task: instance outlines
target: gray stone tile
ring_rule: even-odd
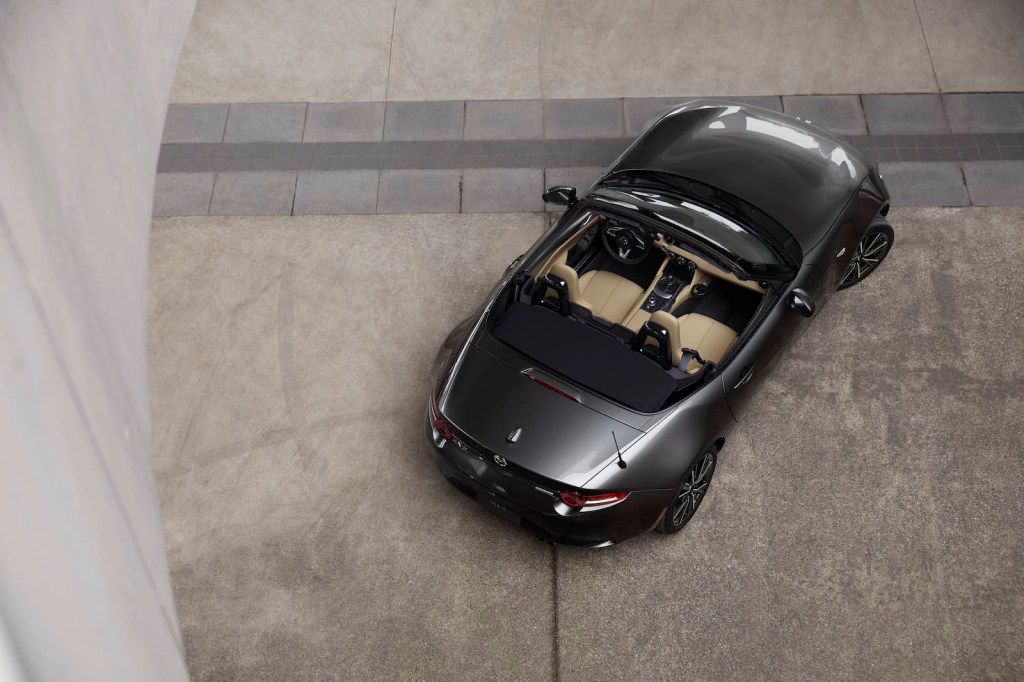
[[[783,111],[782,97],[778,96],[749,96],[737,97],[725,96],[717,99],[722,99],[763,108],[782,113]]]
[[[200,170],[208,170],[204,168],[196,168],[196,159],[192,157],[177,157],[162,155],[158,158],[157,173],[166,173],[189,172]]]
[[[786,96],[782,97],[785,113],[799,117],[836,134],[843,135],[866,134],[866,126],[863,112],[860,105],[859,97],[855,95],[840,95],[838,96]]]
[[[873,134],[942,134],[950,131],[940,96],[936,94],[906,94],[904,95],[864,95],[862,99],[868,129]]]
[[[462,212],[498,212],[543,211],[544,207],[541,197],[543,189],[543,169],[509,168],[511,169],[467,169],[463,175]]]
[[[632,139],[628,138],[596,140],[594,146],[594,164],[605,166],[610,164],[632,143]]]
[[[635,136],[642,132],[659,117],[673,108],[693,99],[685,97],[677,97],[673,98],[628,98],[623,101],[625,125],[625,134]]]
[[[1003,159],[997,147],[979,147],[980,156],[980,160],[985,161],[997,161]]]
[[[214,182],[214,173],[159,173],[156,177],[153,204],[153,215],[158,217],[175,216],[199,216],[206,215],[209,209]]]
[[[222,142],[228,113],[228,104],[170,104],[167,111],[163,135],[163,143],[212,142]]]
[[[587,167],[597,165],[594,156],[594,140],[573,140],[571,154],[572,166],[583,167]],[[545,166],[558,167],[561,163],[549,161]],[[556,155],[554,159],[560,159],[562,155]]]
[[[964,162],[963,167],[972,204],[978,206],[1014,205],[1024,205],[1024,161],[1016,160],[981,162]]]
[[[394,102],[387,102],[384,126],[384,140],[454,140],[462,138],[464,123],[464,101]]]
[[[945,109],[953,132],[975,132],[979,133],[998,132],[1017,132],[1024,131],[1024,93],[973,93],[971,94],[946,94],[942,96]]]
[[[1024,160],[1024,148],[1018,147],[1000,147],[999,149],[1002,160]]]
[[[216,157],[208,160],[210,161],[210,170],[219,172],[228,171],[246,171],[250,170],[249,158],[221,157]]]
[[[224,142],[300,142],[302,138],[307,105],[303,103],[237,103],[230,105],[224,138]]]
[[[214,184],[210,215],[287,215],[291,213],[296,177],[296,172],[224,172],[218,173]]]
[[[374,170],[360,170],[356,171],[307,171],[299,172],[296,187],[294,209],[294,215],[319,214],[365,214],[374,213],[376,209],[379,172]]]
[[[562,167],[560,168],[549,168],[545,170],[544,186],[545,190],[550,187],[557,186],[572,186],[577,189],[578,195],[582,195],[591,184],[600,176],[604,169],[600,167]],[[545,209],[550,212],[558,212],[564,210],[563,206],[545,204]]]
[[[622,100],[614,99],[581,99],[577,100],[544,100],[544,125],[546,138],[579,138],[583,137],[596,138],[621,137],[625,130]]]
[[[456,213],[460,212],[462,172],[458,170],[386,170],[381,172],[377,206],[377,213]]]
[[[539,100],[492,100],[488,101],[466,101],[464,139],[471,140],[492,140],[535,139],[543,138],[543,102]]]
[[[560,168],[549,168],[545,170],[544,186],[547,187],[567,185],[576,187],[580,195],[600,176],[604,169],[600,167],[562,167]]]
[[[384,102],[353,102],[351,103],[310,103],[307,110],[305,128],[303,135],[303,142],[348,142],[381,141],[383,133],[385,106]]]
[[[197,145],[192,143],[166,143],[161,145],[160,154],[161,157],[175,158],[188,157],[194,157]]]
[[[959,162],[897,162],[878,164],[892,195],[893,205],[897,207],[918,206],[969,206],[969,197],[964,183]]]

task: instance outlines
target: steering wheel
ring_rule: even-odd
[[[609,221],[602,227],[603,241],[604,245],[609,254],[618,262],[628,265],[635,265],[641,262],[647,255],[651,246],[651,241],[645,230],[641,227],[613,223]]]

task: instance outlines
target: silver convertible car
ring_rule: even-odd
[[[498,514],[553,542],[590,546],[609,545],[653,529],[671,535],[687,525],[709,490],[719,454],[761,380],[835,291],[861,282],[884,260],[894,240],[887,218],[890,196],[875,164],[847,142],[803,121],[763,109],[721,101],[695,101],[672,110],[649,127],[582,196],[569,186],[548,189],[544,200],[567,207],[561,218],[530,250],[514,261],[478,310],[452,331],[435,360],[426,417],[426,432],[440,471],[458,488]]]

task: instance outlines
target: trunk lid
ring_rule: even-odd
[[[546,387],[471,343],[439,402],[441,411],[448,420],[487,450],[483,455],[495,454],[524,469],[569,486],[580,487],[617,458],[613,430],[621,450],[625,451],[643,432],[587,406],[587,395],[583,394],[581,403]],[[513,443],[509,438],[517,429],[521,430]]]

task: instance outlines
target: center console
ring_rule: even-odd
[[[679,292],[693,280],[696,267],[693,262],[681,256],[674,254],[669,254],[669,262],[664,269],[660,278],[644,303],[642,309],[647,312],[651,313],[661,310],[670,310]]]

